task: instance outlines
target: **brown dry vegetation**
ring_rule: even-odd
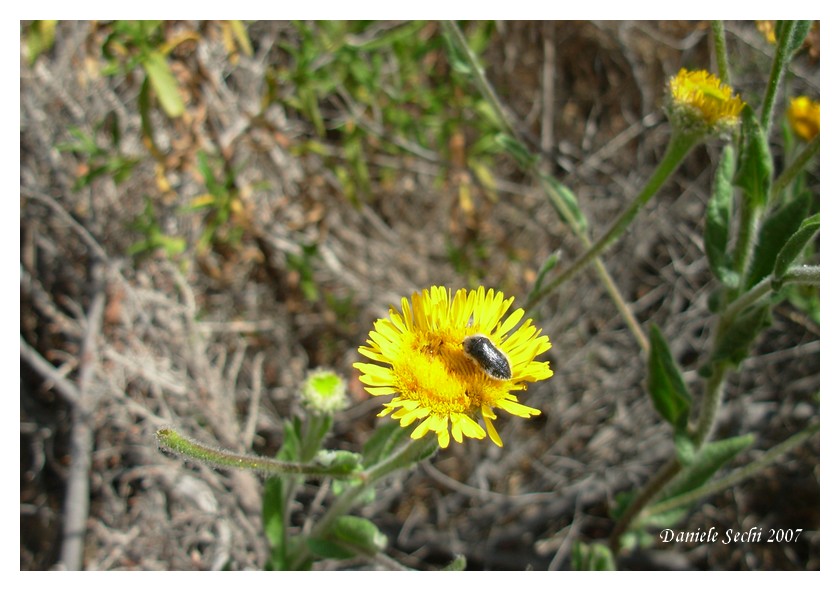
[[[58,25],[54,46],[31,65],[21,56],[21,569],[54,569],[72,542],[63,528],[68,519],[84,524],[84,569],[260,569],[268,556],[261,530],[261,480],[256,475],[215,470],[165,455],[156,448],[153,432],[164,424],[225,448],[274,454],[281,443],[281,420],[297,412],[296,391],[308,368],[330,366],[347,377],[354,403],[338,416],[330,445],[357,452],[375,425],[378,402],[364,394],[351,367],[374,319],[411,292],[433,284],[495,287],[523,302],[545,257],[559,248],[566,263],[582,251],[579,244],[554,213],[538,184],[501,155],[494,164],[495,195],[464,173],[461,147],[479,141],[465,127],[433,155],[379,151],[375,133],[366,139],[372,190],[352,201],[330,165],[343,157],[328,128],[321,153],[294,151],[317,135],[311,123],[278,103],[262,108],[268,72],[289,59],[276,42],[295,42],[296,29],[282,22],[249,24],[254,54],[230,56],[219,23],[167,23],[167,34],[197,33],[169,56],[188,110],[174,121],[155,108],[153,126],[158,159],[143,145],[138,107],[140,77],[100,75],[104,25],[69,21]],[[462,552],[470,569],[568,569],[572,541],[604,539],[613,525],[607,511],[616,494],[641,484],[673,451],[669,427],[658,419],[645,392],[645,358],[594,273],[582,273],[531,311],[552,342],[553,379],[530,388],[523,401],[544,411],[536,420],[500,420],[504,449],[474,439],[438,454],[432,461],[388,484],[362,512],[389,535],[389,556],[413,568],[438,568]],[[707,67],[712,62],[705,23],[519,23],[499,23],[483,58],[491,82],[524,130],[549,154],[557,176],[575,191],[596,235],[635,194],[663,152],[669,131],[659,106],[666,79],[681,67]],[[718,145],[697,150],[603,260],[641,324],[660,324],[695,394],[711,321],[706,302],[714,285],[702,249],[703,215]],[[621,568],[819,569],[819,442],[813,438],[766,472],[692,508],[683,529],[804,528],[796,544],[657,544],[621,559]],[[755,447],[735,460],[737,466],[796,432],[819,412],[819,326],[787,303],[779,307],[754,353],[729,382],[717,435],[758,434]],[[234,174],[239,201],[230,226],[242,233],[238,240],[196,247],[209,219],[185,208],[206,190],[196,164],[199,150],[214,155]],[[106,120],[120,127],[119,151],[140,160],[125,183],[105,174],[79,190],[73,186],[90,163],[57,147],[74,126],[101,138]],[[729,38],[736,87],[753,104],[762,91],[773,52],[751,23],[732,23]],[[172,259],[158,251],[133,258],[125,253],[140,237],[131,225],[143,212],[148,195],[163,233],[185,238],[186,251]],[[819,96],[819,61],[805,54],[796,59],[785,91]],[[346,120],[352,105],[330,97],[320,105],[329,124]],[[312,482],[300,496],[306,510],[320,488]],[[443,53],[428,68],[448,76]],[[465,177],[470,200],[458,200]],[[438,34],[431,23],[420,34]]]

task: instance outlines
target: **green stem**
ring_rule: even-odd
[[[805,147],[792,163],[782,172],[774,183],[771,189],[771,204],[778,196],[796,177],[805,167],[820,149],[820,134],[818,133]]]
[[[731,86],[729,78],[728,58],[727,55],[725,33],[723,21],[712,20],[711,27],[713,35],[716,60],[719,77],[723,83]]]
[[[605,234],[568,268],[533,296],[529,301],[533,305],[557,287],[574,276],[597,257],[618,238],[630,224],[642,208],[658,191],[682,162],[699,139],[698,135],[681,133],[677,131],[671,138],[665,153],[648,182],[625,210],[612,224]]]
[[[477,86],[484,97],[488,102],[508,133],[520,140],[520,135],[508,116],[495,92],[486,77],[477,57],[470,47],[461,30],[454,21],[443,21],[442,24],[446,32],[455,43],[460,51],[468,60],[472,73],[477,79]]]
[[[466,57],[478,88],[482,95],[488,102],[505,130],[513,137],[521,141],[521,136],[486,77],[477,57],[470,47],[460,28],[452,21],[443,21],[442,24],[446,33],[462,54]],[[623,298],[602,262],[597,260],[597,271],[608,293],[642,349],[647,353],[648,347],[647,340],[638,322],[633,315],[632,311]],[[562,216],[568,223],[574,233],[583,244],[584,248],[589,248],[591,244],[585,230],[575,221],[576,217],[561,199],[552,200],[555,206],[561,210]],[[530,307],[550,291],[549,289],[536,296],[538,292],[532,292],[525,307]],[[546,175],[539,174],[540,183],[548,195],[552,195],[552,188]]]
[[[312,529],[308,537],[315,539],[322,537],[332,528],[336,520],[349,512],[359,497],[363,494],[379,480],[398,469],[410,466],[419,458],[425,457],[438,446],[436,437],[426,437],[416,440],[411,440],[391,455],[363,472],[353,475],[361,482],[345,490],[335,501]],[[309,551],[302,549],[295,559],[292,565],[292,570],[298,570],[309,558]]]
[[[751,477],[764,469],[776,461],[782,456],[808,439],[819,431],[820,425],[817,423],[808,427],[767,451],[757,460],[719,480],[678,496],[670,498],[650,507],[643,513],[646,516],[667,512],[688,505],[708,496],[725,490]]]
[[[791,40],[793,25],[793,21],[782,21],[779,30],[780,34],[777,40],[777,49],[775,54],[767,87],[762,105],[761,118],[761,127],[768,136],[779,86],[784,70],[788,61],[789,47]]]
[[[343,469],[312,464],[305,464],[289,462],[284,462],[270,458],[237,453],[208,446],[183,436],[173,429],[169,428],[163,428],[155,432],[159,445],[171,451],[217,467],[244,469],[262,472],[269,476],[302,475],[318,477],[330,477],[338,479],[351,479],[359,476]]]
[[[723,397],[725,381],[728,372],[725,363],[715,363],[712,370],[712,375],[707,379],[701,404],[701,411],[692,437],[692,441],[698,449],[707,441],[712,432]]]
[[[601,259],[596,257],[594,261],[595,268],[604,286],[617,308],[623,319],[633,334],[644,355],[649,353],[650,347],[648,339],[630,308],[623,299],[615,283],[609,274]]]
[[[658,493],[681,471],[682,467],[676,457],[667,462],[638,494],[630,506],[624,512],[614,528],[609,539],[609,545],[613,555],[617,555],[620,548],[621,537],[628,529],[643,510]]]

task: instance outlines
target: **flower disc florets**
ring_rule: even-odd
[[[465,436],[482,440],[488,433],[494,444],[503,445],[493,423],[496,407],[523,418],[540,414],[539,410],[520,404],[513,392],[525,390],[528,383],[549,378],[553,375],[548,363],[535,361],[535,357],[551,348],[549,339],[528,320],[517,327],[524,315],[523,309],[516,309],[504,318],[514,298],[505,299],[503,293],[481,287],[476,290],[459,290],[453,295],[447,288],[435,286],[402,300],[401,310],[391,309],[388,317],[376,321],[366,346],[359,347],[359,353],[377,363],[355,363],[367,391],[374,396],[394,395],[379,416],[390,415],[404,427],[421,420],[411,434],[412,438],[419,439],[430,431],[436,432],[441,448],[449,446],[450,434],[460,444]],[[476,335],[487,337],[482,343],[484,355],[508,362],[510,379],[507,372],[487,371],[486,360],[465,350],[465,340]]]

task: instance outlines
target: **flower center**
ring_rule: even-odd
[[[406,343],[405,349],[398,357],[401,361],[393,366],[393,373],[404,398],[416,401],[436,414],[462,413],[473,416],[480,410],[480,406],[507,394],[504,384],[489,378],[468,356],[462,347],[463,336],[444,332],[431,332],[417,335]]]

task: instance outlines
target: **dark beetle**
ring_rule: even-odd
[[[495,346],[489,338],[480,334],[465,337],[463,344],[464,350],[470,358],[471,357],[488,376],[497,380],[510,380],[512,376],[511,367],[507,356]]]

